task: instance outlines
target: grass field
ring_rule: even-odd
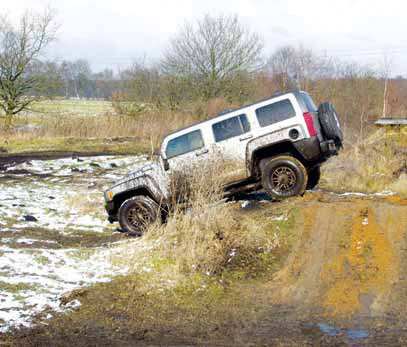
[[[114,112],[110,101],[101,100],[61,99],[54,100],[47,100],[39,101],[31,105],[30,110],[23,112],[27,115],[40,115],[67,116],[98,116],[106,114],[111,114]]]
[[[191,122],[191,117],[164,110],[142,113],[132,116],[116,114],[110,102],[98,100],[48,100],[34,103],[30,109],[14,116],[12,129],[4,129],[4,119],[0,119],[0,147],[10,153],[34,151],[73,151],[86,152],[93,151],[123,153],[129,153],[152,152],[158,149],[162,136],[176,128]]]

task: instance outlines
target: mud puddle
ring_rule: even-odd
[[[14,165],[8,165],[0,173],[0,188],[2,195],[0,202],[0,331],[5,331],[12,326],[29,325],[33,316],[48,309],[60,310],[59,297],[67,291],[99,281],[109,281],[111,277],[127,271],[123,266],[114,265],[111,259],[120,249],[120,243],[127,242],[120,233],[114,233],[114,227],[107,222],[103,204],[102,190],[114,181],[124,176],[136,166],[145,161],[146,157],[97,156],[99,157],[73,157],[49,160],[30,160]]]

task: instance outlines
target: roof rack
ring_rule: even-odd
[[[235,110],[233,109],[227,109],[223,110],[217,114],[218,116],[226,114],[231,112]]]

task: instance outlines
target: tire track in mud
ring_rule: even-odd
[[[402,284],[402,279],[407,277],[405,262],[407,223],[407,200],[396,196],[367,195],[363,196],[343,196],[329,193],[315,192],[304,197],[296,227],[298,239],[285,267],[276,274],[274,288],[278,301],[292,304],[294,302],[301,306],[308,305],[319,308],[319,311],[328,316],[340,318],[359,316],[376,317],[388,314],[407,315],[406,294]]]

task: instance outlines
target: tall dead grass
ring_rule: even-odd
[[[184,185],[188,187],[187,205],[184,199],[179,199],[175,207],[171,212],[165,224],[156,224],[151,227],[144,236],[144,242],[153,245],[153,249],[144,257],[144,261],[140,261],[139,255],[136,250],[130,261],[134,263],[136,268],[154,268],[149,277],[149,287],[154,283],[160,283],[163,279],[174,281],[179,284],[193,276],[205,276],[213,274],[223,275],[230,273],[237,273],[241,276],[255,277],[265,268],[269,269],[278,257],[277,249],[288,244],[289,235],[285,229],[274,226],[271,216],[264,217],[264,212],[255,215],[242,213],[239,203],[228,203],[223,198],[221,167],[216,167],[212,165],[187,177],[183,176]],[[126,253],[126,261],[129,261],[129,255],[133,253],[130,248]]]
[[[331,159],[322,167],[322,177],[321,186],[328,189],[341,192],[346,191],[366,192],[371,193],[380,192],[388,190],[402,194],[407,195],[407,182],[405,176],[407,172],[407,130],[403,128],[386,129],[382,128],[375,131],[363,142],[353,145],[347,146],[338,156]]]
[[[131,137],[135,139],[139,142],[147,145],[144,147],[157,149],[161,143],[161,139],[168,133],[176,129],[187,125],[193,123],[193,117],[186,115],[181,115],[171,112],[155,112],[141,115],[137,117],[110,115],[104,115],[96,117],[88,117],[84,116],[72,117],[62,117],[44,116],[27,119],[26,117],[19,118],[19,126],[10,130],[0,129],[0,136],[3,140],[3,144],[0,145],[8,149],[7,143],[28,143],[42,139],[47,139],[49,143],[56,139],[67,138],[75,138],[79,140],[124,137]],[[28,127],[28,124],[33,124],[34,121],[35,126]]]
[[[68,138],[85,139],[92,138],[133,137],[139,142],[146,145],[143,147],[158,149],[162,139],[166,134],[212,116],[225,109],[239,106],[230,104],[225,99],[220,98],[205,102],[186,103],[181,109],[174,111],[167,109],[152,108],[134,115],[115,114],[107,112],[93,116],[87,115],[66,115],[62,108],[59,114],[55,113],[49,114],[43,113],[16,115],[13,120],[14,128],[6,129],[0,125],[0,138],[4,140],[0,145],[9,150],[8,143],[28,144],[39,139],[46,139],[51,143],[53,139]]]

